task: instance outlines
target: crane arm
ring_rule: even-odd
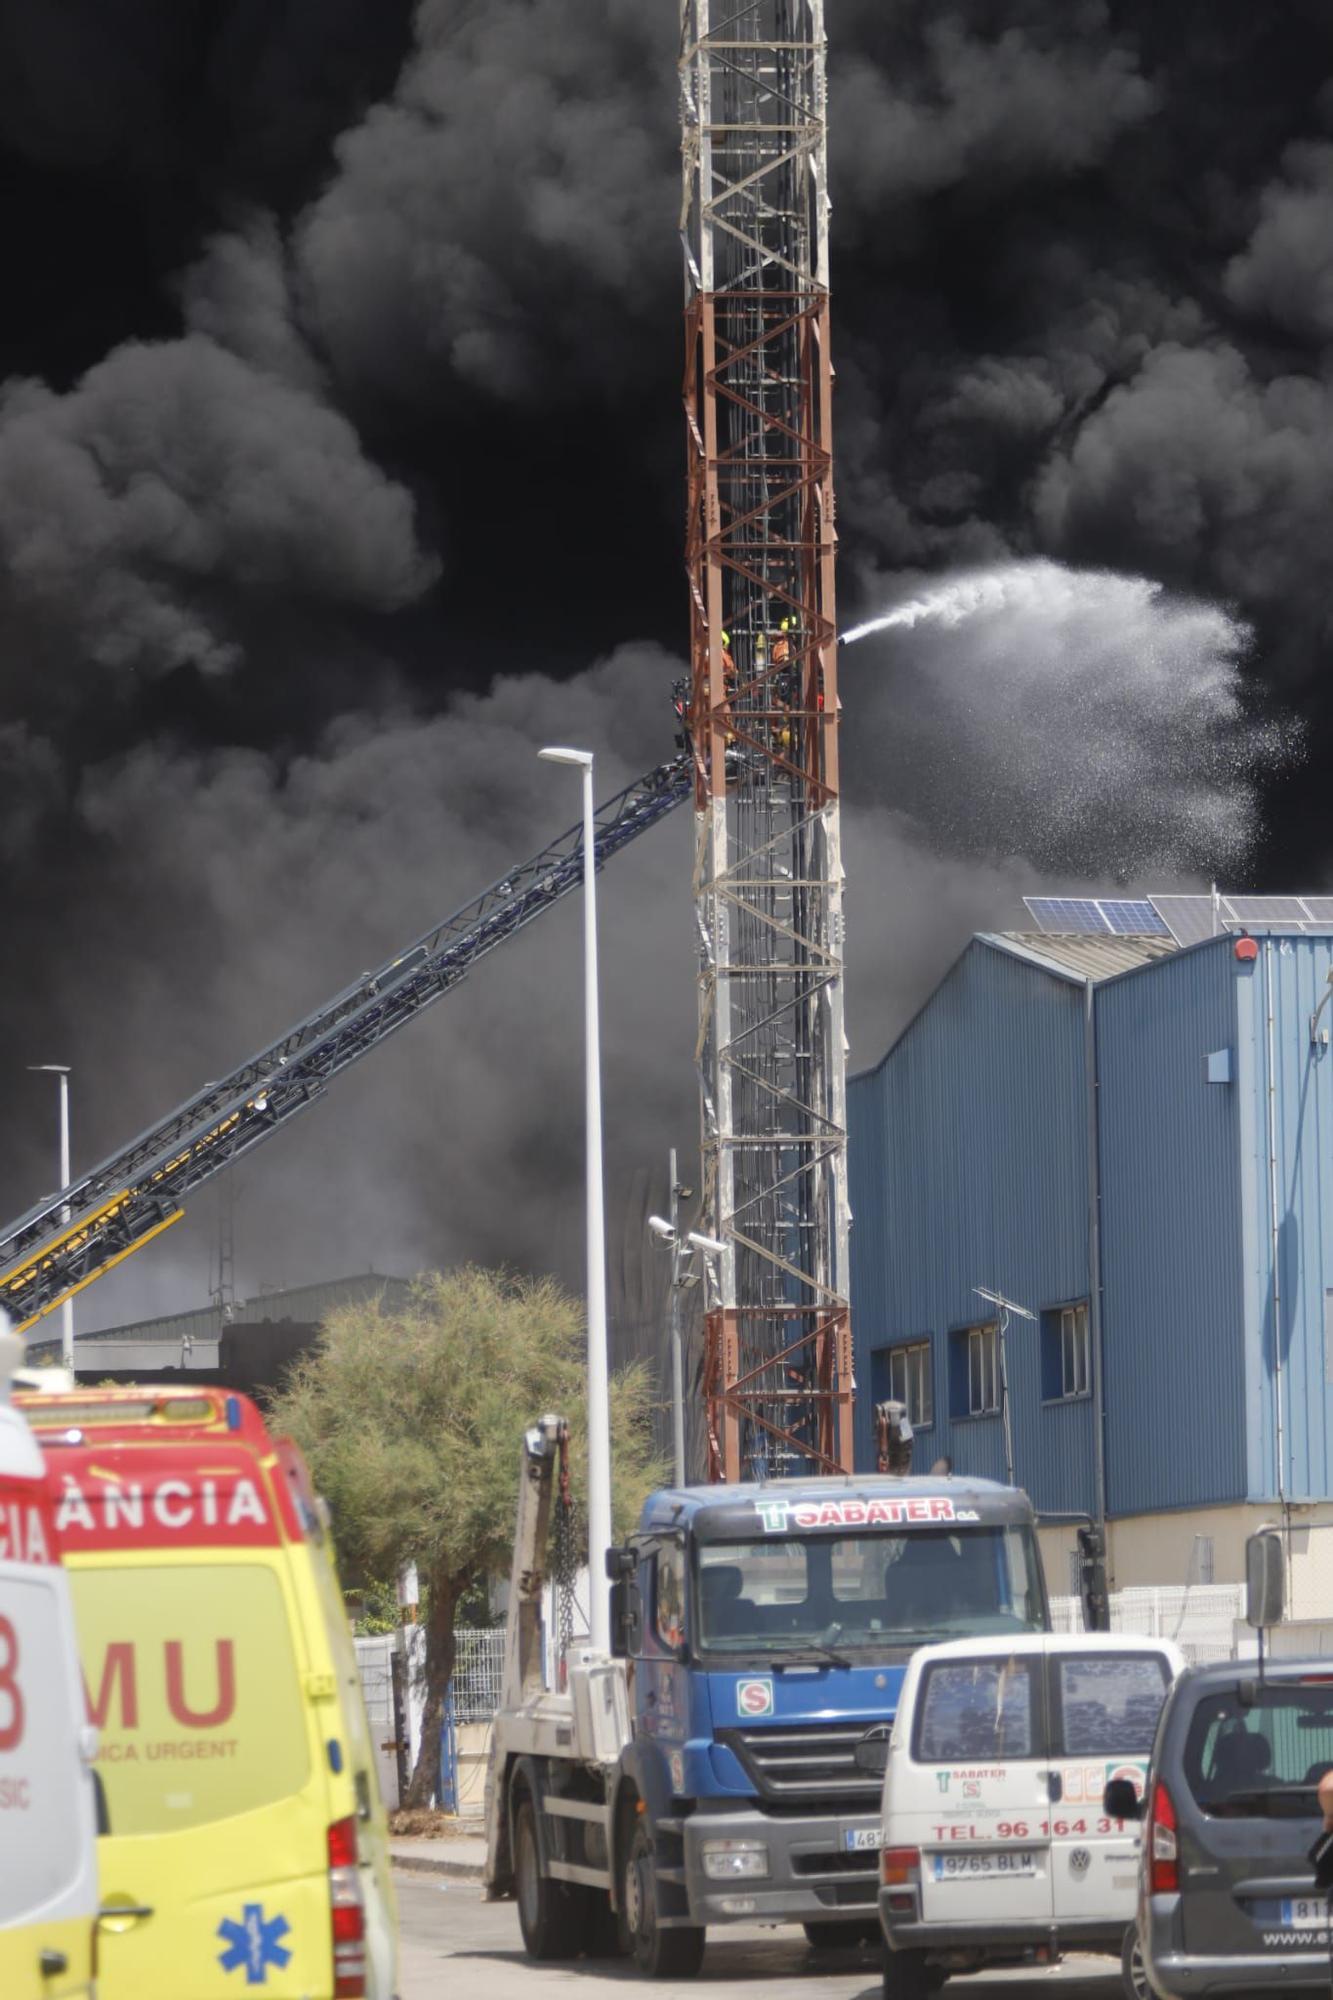
[[[85,1176],[43,1200],[0,1232],[0,1303],[21,1331],[180,1218],[186,1196],[279,1130],[322,1095],[329,1082],[459,984],[477,961],[582,885],[581,822],[507,874],[376,971],[370,972],[220,1081],[211,1083]],[[693,764],[688,752],[646,774],[597,809],[594,854],[599,867],[693,794]]]

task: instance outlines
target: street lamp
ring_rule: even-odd
[[[586,1234],[588,1346],[588,1440],[589,1633],[592,1650],[605,1654],[610,1650],[609,1604],[605,1576],[605,1554],[612,1544],[610,1485],[610,1426],[606,1310],[599,1017],[597,962],[595,822],[593,798],[593,753],[564,747],[546,747],[537,752],[540,759],[577,768],[582,772],[584,921]]]
[[[69,1066],[50,1064],[28,1065],[29,1072],[56,1074],[59,1079],[59,1185],[62,1191],[70,1185]],[[74,1367],[73,1322],[73,1298],[66,1298],[62,1304],[61,1356],[62,1366],[72,1372]],[[71,1219],[70,1207],[66,1202],[61,1211],[61,1222],[67,1225]]]
[[[648,1228],[653,1235],[672,1251],[670,1332],[671,1350],[674,1475],[677,1486],[686,1481],[683,1365],[681,1311],[684,1290],[698,1281],[698,1273],[684,1270],[685,1262],[695,1253],[719,1256],[725,1253],[725,1244],[697,1231],[688,1231],[682,1239],[678,1225],[678,1206],[681,1195],[690,1192],[680,1187],[677,1177],[677,1156],[674,1147],[669,1155],[670,1220],[652,1214],[648,1218]]]

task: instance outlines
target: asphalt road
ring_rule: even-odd
[[[590,1994],[612,1982],[641,1983],[626,1961],[578,1961],[571,1965],[535,1966],[523,1954],[514,1903],[487,1905],[474,1884],[396,1875],[401,1924],[401,2000],[540,2000],[582,1984]],[[701,1974],[695,1981],[642,1985],[646,2000],[791,2000],[881,2000],[879,1957],[867,1950],[815,1957],[797,1929],[738,1927],[710,1942]],[[1043,1973],[1006,1973],[955,1980],[943,1990],[950,2000],[1106,2000],[1120,2000],[1119,1972],[1108,1960],[1084,1959]]]

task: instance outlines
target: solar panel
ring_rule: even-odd
[[[1223,899],[1224,911],[1241,924],[1269,925],[1278,923],[1299,925],[1306,920],[1306,912],[1302,899],[1297,896],[1228,896]]]
[[[1147,898],[1024,898],[1025,906],[1046,935],[1168,936],[1181,946],[1195,945],[1217,934],[1246,929],[1263,934],[1290,935],[1333,930],[1333,896],[1216,896],[1197,894],[1154,895]]]
[[[1214,935],[1215,925],[1212,898],[1206,895],[1173,894],[1152,897],[1152,904],[1169,932],[1182,947],[1202,942]]]
[[[1099,907],[1110,929],[1120,935],[1170,935],[1167,927],[1148,900],[1117,900],[1099,899]]]
[[[1046,935],[1106,935],[1110,929],[1095,899],[1024,897],[1025,906]]]

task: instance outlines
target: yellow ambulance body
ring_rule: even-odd
[[[351,1635],[345,1618],[322,1509],[294,1445],[270,1437],[253,1403],[218,1388],[184,1391],[141,1388],[24,1397],[27,1418],[43,1437],[74,1596],[89,1710],[97,1726],[110,1832],[101,1839],[100,2000],[221,2000],[241,1993],[281,2000],[395,2000],[397,1942],[387,1832]]]

